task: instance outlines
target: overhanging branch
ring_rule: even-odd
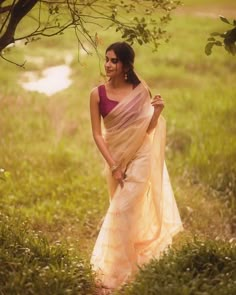
[[[88,0],[86,1],[76,0],[13,0],[10,9],[8,3],[4,7],[0,7],[0,11],[4,9],[7,10],[2,15],[4,18],[0,32],[0,58],[3,53],[3,48],[17,40],[27,39],[26,43],[39,39],[33,37],[50,37],[61,34],[65,29],[74,28],[79,45],[83,48],[83,42],[88,43],[96,50],[97,42],[97,34],[92,27],[87,24],[93,24],[102,27],[106,29],[112,26],[120,33],[122,38],[131,44],[136,41],[140,44],[146,44],[150,43],[156,50],[159,45],[159,40],[166,38],[163,27],[170,21],[169,14],[171,10],[175,9],[179,2],[178,0],[148,0],[144,1],[138,0],[123,1],[117,0],[112,1],[108,0]],[[23,29],[21,36],[16,34],[17,26],[26,15],[31,17],[29,21],[36,21],[36,26],[30,26],[32,29],[25,34]],[[37,3],[38,15],[29,13]],[[5,0],[0,0],[1,5]],[[41,14],[41,8],[45,12]],[[158,14],[153,14],[157,12],[158,10]]]
[[[1,7],[0,8],[0,14],[2,14],[11,10],[12,5],[7,5],[9,6]]]
[[[23,0],[19,0],[17,3],[12,6],[10,11],[9,14],[10,17],[9,22],[7,28],[5,32],[0,38],[0,52],[8,45],[14,42],[14,37],[17,26],[22,19],[35,5],[38,1],[39,0],[26,0],[28,1]]]

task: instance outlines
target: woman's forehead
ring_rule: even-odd
[[[106,52],[106,56],[110,58],[117,58],[117,57],[114,51],[112,50],[110,50]]]

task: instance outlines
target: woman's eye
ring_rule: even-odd
[[[110,59],[111,63],[116,64],[118,63],[119,59],[117,58],[112,58]],[[106,63],[109,62],[109,58],[106,58],[105,61]]]
[[[118,58],[112,58],[111,61],[113,64],[117,64],[118,62]]]

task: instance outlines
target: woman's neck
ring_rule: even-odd
[[[110,86],[110,87],[115,88],[120,88],[128,85],[129,83],[122,78],[117,78],[119,77],[111,79],[108,81],[108,82]]]

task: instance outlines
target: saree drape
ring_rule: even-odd
[[[156,128],[148,135],[147,130],[153,114],[154,109],[150,102],[149,90],[141,83],[116,106],[104,119],[104,130],[103,137],[114,160],[121,165],[126,174],[123,189],[112,176],[108,166],[106,166],[106,176],[108,184],[109,198],[110,203],[95,244],[90,261],[92,268],[96,273],[98,279],[105,287],[117,289],[124,283],[132,279],[137,271],[140,264],[147,263],[152,257],[159,258],[161,254],[172,242],[172,236],[183,229],[181,220],[172,189],[164,158],[165,149],[166,127],[165,119],[160,115]]]

